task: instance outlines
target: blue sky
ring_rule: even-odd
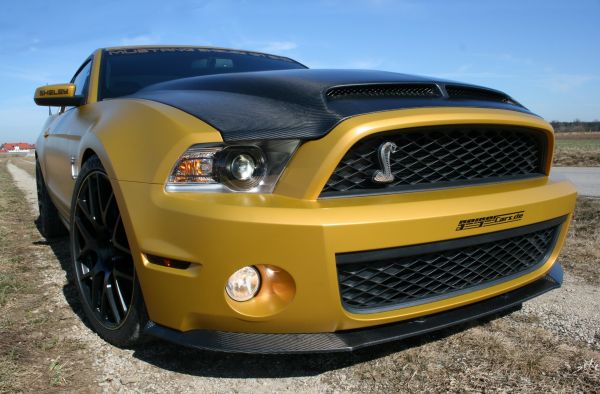
[[[434,76],[478,84],[503,90],[548,120],[600,120],[600,0],[562,1],[409,0],[233,1],[226,0],[210,1],[51,1],[3,1],[0,20],[0,141],[34,141],[47,115],[47,108],[35,106],[32,99],[34,88],[41,84],[67,82],[85,57],[98,47],[133,44],[196,44],[259,50],[292,57],[313,68],[367,68]]]

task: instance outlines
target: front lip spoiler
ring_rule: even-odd
[[[348,352],[367,347],[417,336],[517,308],[524,302],[561,286],[563,278],[563,271],[560,263],[555,263],[547,275],[536,281],[512,291],[498,296],[451,310],[406,321],[373,327],[328,333],[275,334],[255,333],[243,333],[201,330],[182,332],[162,326],[150,321],[145,328],[145,333],[177,344],[198,349],[232,353],[275,354]]]

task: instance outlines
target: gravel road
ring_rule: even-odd
[[[377,392],[428,390],[433,391],[510,391],[511,387],[526,391],[562,387],[552,374],[554,369],[563,371],[565,361],[555,356],[556,368],[552,366],[534,382],[522,376],[523,372],[516,367],[511,371],[510,355],[528,344],[511,339],[512,331],[529,330],[554,346],[568,346],[560,351],[578,348],[593,352],[600,350],[600,288],[566,273],[564,287],[526,303],[521,311],[487,324],[412,342],[387,345],[348,355],[270,356],[231,355],[191,350],[158,341],[134,350],[119,349],[105,343],[82,322],[69,298],[67,277],[59,262],[65,256],[56,256],[49,247],[41,250],[35,258],[45,262],[43,276],[48,290],[42,295],[47,298],[47,309],[39,313],[59,313],[70,325],[59,334],[80,341],[89,355],[88,365],[95,377],[88,387],[71,388],[76,391],[93,392],[137,391],[150,392],[334,392],[358,391]],[[8,168],[17,185],[25,194],[32,210],[37,210],[35,179],[25,171],[9,163]],[[591,376],[592,382],[600,381],[600,360],[591,358],[568,369]],[[493,363],[507,356],[500,368]],[[490,351],[484,363],[478,358]],[[498,348],[492,348],[490,343],[497,343]]]
[[[600,167],[552,167],[551,176],[554,179],[567,179],[575,184],[579,195],[585,196],[600,197]]]

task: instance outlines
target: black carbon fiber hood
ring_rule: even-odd
[[[289,70],[224,74],[181,79],[153,85],[127,97],[155,101],[172,106],[188,113],[211,125],[220,131],[225,141],[292,138],[307,140],[323,137],[339,122],[351,116],[381,111],[408,108],[454,106],[462,106],[505,109],[530,113],[527,109],[503,93],[489,89],[446,81],[390,72],[359,70],[323,70],[297,69]]]

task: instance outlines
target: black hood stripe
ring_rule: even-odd
[[[352,116],[381,111],[426,107],[455,107],[460,106],[504,109],[528,113],[528,110],[501,92],[475,86],[426,79],[422,77],[386,72],[355,70],[301,70],[290,70],[225,74],[181,79],[150,86],[128,97],[151,100],[175,107],[200,119],[219,130],[225,141],[268,139],[298,139],[307,140],[321,138],[340,122]],[[449,97],[445,90],[446,83],[453,86],[464,86],[471,93],[464,97]],[[342,87],[353,92],[333,99],[327,93]]]

